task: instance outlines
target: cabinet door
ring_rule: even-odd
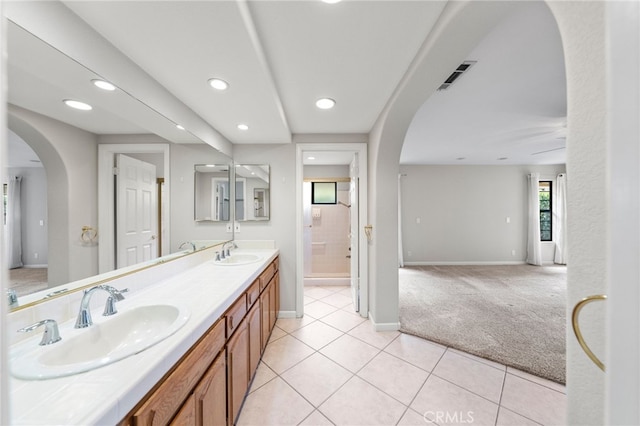
[[[194,395],[191,395],[184,403],[178,413],[170,423],[171,426],[196,426],[195,406],[195,402]]]
[[[216,359],[194,391],[196,410],[196,425],[201,426],[225,426],[227,419],[226,411],[227,409],[227,401],[226,394],[227,390],[226,377],[226,353],[224,350]]]
[[[247,315],[247,321],[249,337],[249,382],[259,364],[262,349],[261,328],[261,318],[260,303],[255,303]]]
[[[269,339],[270,333],[270,295],[267,287],[261,294],[260,298],[261,320],[261,330],[262,352],[265,349]]]
[[[234,425],[248,387],[249,370],[248,366],[249,360],[249,345],[247,321],[242,321],[236,328],[235,332],[232,337],[228,340],[227,347],[227,369],[228,374],[227,387],[228,409],[229,416],[228,425]]]
[[[269,318],[269,331],[272,331],[275,324],[277,315],[276,306],[277,299],[276,290],[276,285],[277,275],[272,278],[272,279],[269,285],[269,299],[270,297],[269,305],[269,309],[270,313]]]

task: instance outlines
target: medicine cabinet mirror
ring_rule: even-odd
[[[268,221],[270,218],[270,166],[266,164],[255,165],[243,164],[236,164],[235,169],[235,221]]]
[[[196,164],[194,174],[194,186],[195,190],[194,199],[194,203],[195,221],[200,222],[206,221],[225,222],[230,220],[231,216],[231,199],[230,172],[231,166],[228,164]]]

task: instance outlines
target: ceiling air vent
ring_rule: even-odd
[[[439,91],[448,89],[453,83],[457,80],[474,65],[478,61],[465,61],[460,65],[456,69],[445,81],[438,89]]]

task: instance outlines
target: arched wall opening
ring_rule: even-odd
[[[567,79],[567,173],[569,177],[568,228],[568,272],[567,295],[569,308],[586,295],[606,292],[607,284],[606,218],[607,214],[606,184],[607,132],[606,114],[607,104],[605,25],[605,4],[600,2],[547,2],[556,21],[562,39]],[[400,156],[405,135],[415,113],[448,75],[495,25],[516,8],[518,2],[449,2],[420,52],[371,132],[369,144],[369,194],[370,221],[373,226],[373,241],[369,244],[370,268],[370,317],[377,330],[395,329],[399,328],[397,256],[389,254],[398,252],[398,213],[396,209],[387,209],[388,201],[396,199]],[[572,424],[604,423],[604,377],[582,353],[575,340],[567,335],[568,419]],[[598,353],[605,353],[604,311],[585,319],[583,326]]]
[[[66,168],[58,152],[47,138],[29,123],[10,111],[8,115],[8,127],[24,140],[36,153],[41,160],[46,173],[47,183],[48,257],[48,277],[49,287],[69,282],[69,251],[66,249],[69,245],[68,203],[67,202],[69,189]]]

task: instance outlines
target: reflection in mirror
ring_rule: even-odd
[[[181,215],[180,205],[190,204],[191,191],[177,194],[176,207],[171,205],[168,196],[172,188],[182,185],[181,176],[191,175],[194,161],[185,154],[194,151],[202,158],[210,155],[216,158],[207,161],[228,163],[232,160],[200,141],[188,132],[176,129],[175,124],[134,97],[120,90],[105,92],[95,88],[91,80],[101,77],[99,73],[86,67],[8,19],[7,24],[8,127],[11,141],[8,148],[9,170],[5,170],[3,178],[9,196],[8,175],[22,176],[22,213],[19,217],[25,230],[23,234],[22,263],[30,268],[16,268],[11,270],[8,292],[14,282],[24,285],[16,291],[17,301],[11,309],[19,309],[36,304],[45,298],[57,297],[117,276],[189,253],[188,249],[178,250],[180,244],[197,236],[206,240],[197,244],[197,249],[230,240],[234,236],[218,228],[192,229],[193,222]],[[167,235],[158,251],[165,256],[152,261],[113,271],[99,267],[99,248],[114,238],[114,234],[100,225],[99,219],[104,212],[98,206],[99,180],[96,165],[99,160],[99,146],[130,145],[129,155],[146,155],[141,160],[151,163],[147,150],[130,151],[135,148],[157,144],[168,145],[175,142],[169,152],[179,158],[169,166],[169,158],[158,158],[164,169],[166,201]],[[77,111],[67,108],[62,102],[70,93],[93,105],[93,111]],[[29,154],[21,160],[27,164],[12,163],[18,156],[17,143],[28,147]],[[176,178],[169,177],[169,167]],[[37,268],[40,275],[34,278]]]
[[[235,221],[266,221],[270,219],[270,166],[265,164],[261,165],[252,165],[240,164],[235,166]]]
[[[229,221],[231,213],[230,194],[230,164],[199,164],[195,165],[194,176],[194,215],[195,221]]]

